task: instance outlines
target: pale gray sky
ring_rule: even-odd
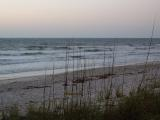
[[[160,37],[160,0],[0,0],[0,37],[150,37],[154,16],[157,16],[156,23],[155,37]]]

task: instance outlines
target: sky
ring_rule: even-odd
[[[154,19],[156,19],[154,37],[160,37],[160,0],[0,0],[0,37],[61,37],[83,37],[81,38],[90,37],[108,37],[106,38],[115,37],[150,37]]]

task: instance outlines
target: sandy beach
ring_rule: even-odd
[[[67,81],[67,87],[68,97],[70,97],[71,91],[71,89],[76,92],[76,96],[83,94],[83,96],[88,96],[88,91],[90,91],[91,98],[92,97],[96,97],[100,92],[106,90],[112,80],[113,88],[115,90],[121,88],[123,83],[124,90],[124,94],[127,95],[130,91],[138,86],[141,80],[143,75],[145,74],[145,79],[150,80],[154,77],[154,78],[158,76],[160,66],[160,62],[153,62],[151,63],[150,63],[146,66],[145,73],[144,72],[145,65],[143,64],[139,64],[122,66],[114,67],[114,69],[108,67],[106,68],[98,68],[85,70],[81,70],[72,72],[57,74],[53,76],[53,74],[49,75],[43,75],[30,77],[26,77],[6,80],[1,80],[0,83],[0,99],[1,101],[0,108],[3,109],[7,108],[12,105],[16,104],[23,108],[24,107],[29,104],[34,103],[40,103],[43,101],[44,89],[45,87],[45,99],[48,100],[48,99],[53,97],[54,95],[54,99],[59,100],[63,99],[64,93],[64,84],[66,79]],[[84,80],[83,85],[84,89],[83,93],[81,93],[81,89],[82,79]]]

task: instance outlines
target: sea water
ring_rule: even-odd
[[[143,63],[146,61],[147,55],[149,52],[149,57],[148,61],[160,61],[160,39],[153,39],[149,51],[149,47],[151,39],[149,38],[0,38],[0,79],[8,79],[16,77],[39,75],[44,74],[46,70],[48,74],[52,73],[53,68],[55,71],[55,73],[59,73],[64,72],[66,67],[69,70],[74,70],[83,69],[85,64],[86,69],[87,68],[108,66],[112,66],[113,61],[115,66],[121,65],[125,65],[139,63]]]

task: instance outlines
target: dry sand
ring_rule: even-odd
[[[16,104],[23,108],[27,105],[31,103],[40,103],[43,101],[44,97],[43,97],[45,91],[45,100],[49,100],[48,99],[53,97],[53,94],[56,100],[60,100],[63,98],[64,94],[64,82],[66,79],[66,75],[68,82],[67,93],[70,98],[71,90],[72,87],[74,92],[75,93],[71,92],[76,95],[74,96],[80,95],[87,96],[89,95],[94,98],[96,96],[102,91],[103,91],[108,88],[112,79],[113,87],[113,92],[114,90],[122,88],[122,84],[124,84],[124,94],[127,95],[130,91],[138,86],[141,80],[144,73],[144,65],[142,64],[137,64],[135,65],[128,65],[124,66],[114,67],[113,72],[113,74],[107,74],[113,69],[111,68],[98,68],[81,71],[70,72],[66,74],[65,73],[61,74],[58,74],[54,76],[54,83],[53,80],[53,75],[45,75],[30,77],[26,77],[7,80],[1,80],[0,83],[0,108],[3,109],[7,108],[14,104]],[[152,62],[147,65],[145,76],[148,80],[159,78],[159,73],[160,63],[158,62]],[[83,88],[84,92],[83,93],[81,92],[82,88],[82,83],[79,82],[84,79]],[[53,84],[54,86],[54,95],[53,92]],[[72,81],[74,81],[74,84],[72,84]],[[105,72],[105,77],[104,75]]]

